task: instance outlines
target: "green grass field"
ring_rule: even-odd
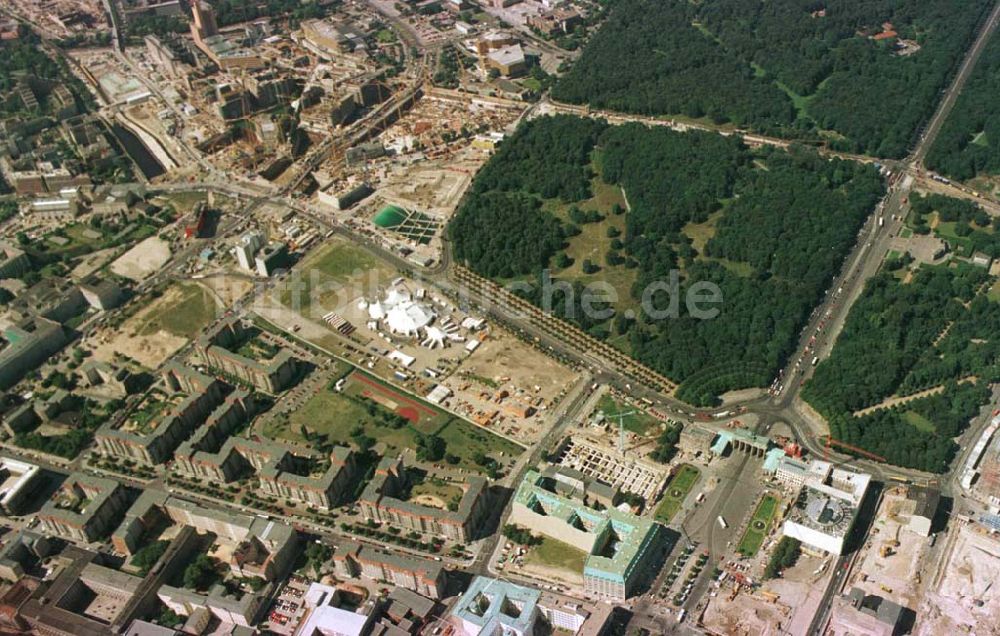
[[[314,304],[328,311],[353,299],[356,289],[344,294],[345,286],[353,279],[373,280],[380,284],[388,283],[395,272],[364,249],[337,239],[332,243],[319,249],[296,266],[288,288],[281,293],[281,303],[307,316]]]
[[[659,427],[659,421],[655,418],[632,407],[615,400],[612,396],[606,394],[601,397],[596,407],[603,412],[617,426],[618,418],[612,416],[618,413],[632,413],[623,417],[622,422],[625,430],[644,436],[648,434],[650,430]]]
[[[176,287],[169,288],[155,304],[162,309],[147,312],[137,330],[140,335],[150,335],[162,330],[181,337],[192,338],[215,318],[217,309],[216,304],[209,292],[196,283],[178,283]]]
[[[342,394],[324,388],[308,400],[286,419],[278,418],[271,419],[261,432],[265,437],[303,443],[307,442],[302,431],[303,425],[314,433],[326,436],[330,442],[343,445],[352,445],[352,431],[359,425],[363,428],[364,434],[387,446],[390,452],[398,452],[405,448],[415,448],[421,434],[436,433],[446,442],[448,454],[458,458],[457,466],[474,471],[484,470],[473,459],[480,453],[498,460],[521,454],[524,449],[516,444],[442,411],[414,397],[389,388],[415,406],[400,405],[402,410],[394,410],[401,415],[411,414],[413,408],[431,414],[425,419],[422,415],[419,424],[412,423],[396,428],[369,414],[367,406],[348,396],[359,396],[370,389],[371,376],[363,376],[370,382],[366,384],[360,381],[361,374],[355,371],[348,381]],[[378,409],[388,410],[388,402],[382,400]]]
[[[420,495],[434,497],[440,500],[443,504],[447,505],[449,501],[459,499],[463,496],[463,491],[460,485],[444,481],[440,479],[433,478],[429,479],[425,479],[413,485],[410,492],[410,498],[411,500]]]
[[[738,552],[747,556],[753,556],[758,552],[766,537],[778,507],[779,500],[771,495],[765,495],[759,503],[737,547]]]
[[[933,433],[936,428],[932,422],[921,414],[911,410],[912,411],[906,411],[903,416],[906,421],[917,429],[923,432]]]
[[[994,284],[987,294],[987,297],[991,300],[995,302],[1000,302],[1000,280]]]
[[[682,464],[667,486],[664,495],[654,514],[655,520],[665,524],[669,523],[680,509],[684,501],[696,483],[700,474],[698,469],[688,464]]]
[[[582,573],[587,556],[585,552],[567,544],[548,537],[543,537],[540,544],[531,548],[525,556],[525,563],[541,567],[567,571],[576,574]]]
[[[597,176],[591,182],[593,197],[574,205],[585,211],[597,211],[605,217],[600,222],[579,224],[580,234],[569,239],[565,252],[575,262],[565,269],[554,271],[554,275],[584,283],[599,281],[610,284],[615,290],[628,290],[637,278],[637,272],[622,265],[610,266],[604,261],[614,239],[608,236],[609,227],[614,227],[624,236],[626,215],[615,216],[612,211],[616,204],[625,207],[625,200],[619,187],[604,182]],[[569,211],[571,206],[556,199],[545,202],[545,207],[564,222],[570,222]],[[629,294],[619,293],[615,307],[619,311],[636,307],[637,303]],[[601,267],[595,274],[584,274],[583,263],[587,259]],[[600,161],[599,155],[595,155],[595,165]]]

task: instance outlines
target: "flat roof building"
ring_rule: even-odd
[[[191,502],[173,497],[160,490],[147,488],[129,509],[111,537],[112,544],[118,553],[134,554],[146,532],[164,521],[192,527],[200,533],[211,532],[222,542],[232,546],[232,554],[228,564],[233,572],[240,576],[254,576],[270,581],[285,575],[298,553],[298,536],[294,528],[280,522],[249,515],[206,508]]]
[[[34,494],[41,478],[40,469],[37,465],[9,458],[0,458],[0,510],[7,514],[19,514],[26,500]]]
[[[457,629],[457,634],[461,636],[533,636],[539,622],[540,614],[538,604],[542,593],[538,590],[491,578],[478,576],[473,581],[469,588],[453,607],[450,613],[451,622]]]
[[[846,542],[870,483],[871,475],[837,468],[831,469],[826,462],[813,462],[816,470],[806,477],[784,523],[783,530],[784,535],[792,537],[813,548],[835,554],[843,554]]]
[[[463,494],[455,510],[444,510],[400,499],[401,495],[409,490],[409,476],[402,458],[383,457],[358,502],[363,516],[367,519],[427,534],[439,535],[453,541],[467,542],[475,539],[485,521],[489,516],[489,496],[486,479],[478,476],[469,476],[463,486]]]
[[[112,529],[119,519],[126,506],[127,495],[125,489],[116,481],[83,473],[72,473],[49,501],[44,504],[38,516],[41,528],[48,532],[70,540],[88,543],[103,537]]]
[[[184,366],[173,363],[164,368],[162,388],[171,395],[161,396],[151,393],[124,419],[110,421],[101,426],[95,435],[95,441],[99,450],[106,455],[142,461],[151,464],[160,464],[170,459],[174,451],[183,440],[187,439],[200,424],[204,422],[223,401],[227,387],[214,378]]]
[[[612,508],[599,511],[584,505],[583,501],[562,496],[544,488],[545,480],[541,474],[533,470],[528,472],[515,494],[509,522],[524,527],[572,546],[586,553],[583,576],[587,592],[615,600],[624,601],[635,593],[644,573],[650,570],[641,566],[649,560],[657,558],[664,546],[663,527],[655,522]]]
[[[234,316],[222,321],[197,340],[197,350],[208,365],[251,385],[261,391],[274,394],[288,387],[296,377],[298,368],[296,358],[290,350],[272,343],[267,335],[256,328],[246,326],[239,317]]]
[[[359,544],[353,541],[341,541],[333,558],[334,565],[338,575],[347,578],[362,577],[376,581],[388,581],[393,584],[433,599],[440,599],[445,592],[446,582],[446,574],[440,563],[396,554]]]

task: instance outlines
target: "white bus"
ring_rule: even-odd
[[[728,525],[724,518],[721,515],[717,517],[717,520],[719,524],[722,528],[728,528]]]

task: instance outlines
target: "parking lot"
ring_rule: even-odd
[[[305,613],[305,609],[302,599],[309,585],[309,581],[304,578],[293,575],[281,590],[269,609],[266,619],[270,632],[284,636],[290,636],[295,632]]]

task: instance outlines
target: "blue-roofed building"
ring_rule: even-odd
[[[759,457],[764,457],[773,444],[769,438],[755,434],[745,429],[736,428],[721,431],[710,449],[715,455],[722,455],[731,448]]]
[[[980,523],[993,531],[1000,532],[1000,515],[987,513],[982,513],[979,518]]]
[[[469,588],[455,605],[451,612],[452,623],[458,628],[457,636],[533,636],[539,621],[540,612],[538,605],[541,595],[541,591],[531,588],[517,585],[504,581],[480,576],[475,578]]]
[[[587,553],[583,574],[586,592],[615,600],[624,600],[633,594],[643,575],[642,565],[653,559],[664,543],[664,528],[660,524],[613,508],[598,510],[588,507],[582,500],[560,495],[547,488],[545,477],[536,471],[529,471],[515,494],[513,508],[509,521],[567,544]]]

